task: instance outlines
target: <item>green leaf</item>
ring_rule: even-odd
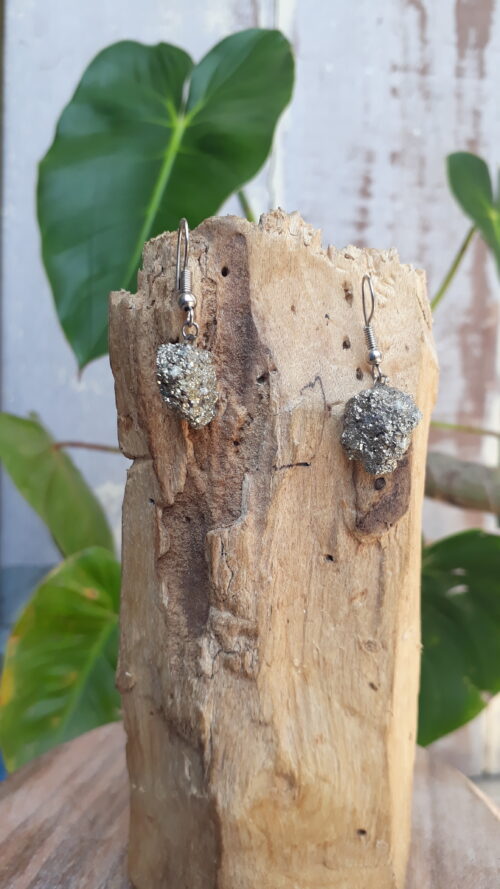
[[[480,158],[473,154],[465,152],[458,152],[448,156],[447,160],[449,184],[455,198],[466,214],[474,223],[494,255],[500,271],[500,194],[494,199],[491,178],[487,164]]]
[[[0,744],[8,769],[13,770],[50,748],[97,726],[118,719],[120,703],[114,682],[118,642],[118,618],[120,566],[107,550],[95,547],[69,558],[46,576],[37,589],[15,625],[8,643],[0,688]]]
[[[489,696],[500,691],[500,537],[477,530],[471,530],[448,537],[424,549],[422,577],[422,625],[423,647],[419,712],[419,743],[425,745],[467,722],[484,708]]]
[[[53,143],[40,165],[38,187],[38,211],[44,262],[53,292],[59,319],[81,367],[107,351],[107,302],[110,289],[133,288],[144,242],[165,230],[175,230],[182,215],[194,226],[217,211],[226,198],[254,176],[267,158],[278,118],[290,99],[293,83],[293,57],[289,43],[279,32],[254,29],[231,35],[212,49],[196,68],[187,53],[166,43],[151,47],[129,41],[117,43],[104,50],[92,61],[59,121]]]
[[[101,506],[79,471],[64,451],[54,447],[54,441],[36,417],[22,418],[6,413],[0,413],[0,459],[16,487],[47,525],[61,553],[67,556],[93,545],[102,546],[114,552],[112,535]]]

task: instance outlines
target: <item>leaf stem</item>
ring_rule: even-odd
[[[445,276],[436,294],[431,302],[431,308],[434,312],[441,301],[452,281],[465,254],[471,241],[477,230],[474,224],[468,231],[455,256],[448,271]]]
[[[500,469],[496,467],[489,467],[462,460],[440,452],[428,452],[427,457],[425,483],[425,496],[460,507],[500,515]]]
[[[430,425],[434,428],[459,432],[478,435],[481,436],[490,436],[500,439],[500,432],[470,425],[458,424],[440,421],[436,420],[432,420]]]
[[[71,448],[79,448],[117,454],[121,454],[122,452],[118,447],[109,445],[95,443],[91,443],[79,441],[59,441],[52,444],[52,449],[57,450]]]
[[[242,210],[246,218],[249,222],[256,223],[256,218],[254,212],[250,204],[246,194],[244,190],[240,189],[237,193],[237,197],[239,201]]]
[[[171,176],[174,164],[176,160],[186,128],[191,117],[176,115],[175,111],[171,111],[172,135],[163,159],[158,178],[147,206],[142,227],[137,239],[135,249],[132,255],[122,283],[124,289],[130,288],[139,263],[144,245],[151,235],[152,226],[159,209],[164,193]]]

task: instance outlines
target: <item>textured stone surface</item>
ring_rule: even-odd
[[[167,405],[195,428],[199,428],[208,424],[215,417],[217,401],[216,373],[211,354],[187,343],[177,344],[166,343],[160,346],[157,353],[157,377],[162,397]]]
[[[392,472],[396,469],[398,462],[408,449],[412,432],[423,416],[411,397],[400,390],[381,383],[376,383],[372,388],[364,390],[349,400],[346,406],[341,442],[351,460],[359,460],[367,472],[374,475],[381,475]]]

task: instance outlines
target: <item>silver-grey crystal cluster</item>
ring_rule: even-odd
[[[195,428],[203,427],[215,417],[217,403],[217,385],[216,374],[212,356],[209,351],[200,349],[188,343],[172,344],[161,344],[157,351],[157,378],[163,400],[173,410]]]
[[[346,406],[341,442],[351,460],[359,460],[367,472],[374,475],[381,475],[393,472],[410,445],[411,434],[422,418],[422,414],[410,396],[381,382],[368,389],[362,391],[348,401]]]

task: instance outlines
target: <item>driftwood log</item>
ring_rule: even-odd
[[[136,889],[342,889],[403,889],[408,855],[420,644],[419,623],[420,527],[428,421],[435,395],[437,372],[424,274],[400,263],[394,251],[322,248],[319,235],[296,214],[274,211],[255,225],[235,217],[208,219],[191,236],[192,287],[199,298],[200,345],[212,350],[217,365],[220,399],[217,418],[205,429],[194,431],[164,408],[155,379],[155,352],[160,343],[177,339],[182,321],[174,294],[175,234],[164,234],[145,245],[137,295],[120,291],[111,295],[110,342],[122,451],[132,459],[124,502],[121,643],[118,683],[123,699],[131,793],[129,872]],[[372,273],[378,296],[375,324],[391,383],[412,394],[424,415],[411,450],[392,476],[376,480],[346,459],[339,442],[345,401],[370,383],[362,328],[361,277]]]
[[[0,784],[0,889],[132,889],[126,873],[129,796],[125,763],[123,730],[120,724],[112,724],[88,733],[40,757]],[[498,889],[500,866],[500,811],[460,773],[423,749],[417,749],[414,778],[412,842],[406,889]]]

